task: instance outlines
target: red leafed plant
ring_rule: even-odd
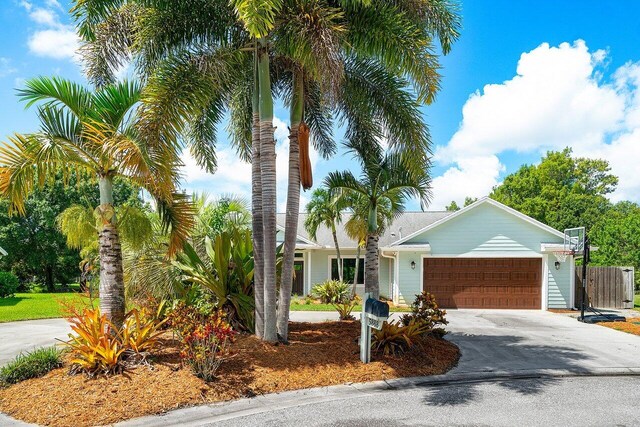
[[[184,362],[188,364],[198,376],[206,381],[211,381],[215,379],[215,374],[228,352],[230,343],[234,340],[236,333],[232,328],[221,311],[210,314],[203,314],[195,307],[181,303],[169,314],[169,323],[182,342],[181,356]]]

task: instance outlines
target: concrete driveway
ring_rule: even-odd
[[[539,370],[548,370],[565,371],[569,373],[600,373],[604,371],[625,368],[640,368],[640,337],[596,325],[584,324],[568,316],[541,311],[515,310],[448,310],[449,325],[447,338],[460,347],[462,356],[458,366],[450,374],[458,374],[484,372],[505,372],[514,373]]]
[[[39,347],[52,346],[59,342],[57,339],[67,339],[67,335],[70,331],[67,321],[63,319],[45,319],[41,320],[0,323],[0,366],[6,363],[22,352],[30,351]]]

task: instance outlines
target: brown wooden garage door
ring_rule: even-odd
[[[541,309],[541,259],[515,258],[424,258],[423,275],[423,289],[434,294],[440,306],[446,308],[494,308],[517,309]]]

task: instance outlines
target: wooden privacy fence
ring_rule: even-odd
[[[587,266],[587,302],[591,307],[600,308],[634,308],[634,267],[603,267]],[[580,309],[582,302],[582,266],[576,265],[575,290],[575,306]]]

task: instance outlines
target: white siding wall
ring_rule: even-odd
[[[420,276],[422,257],[422,253],[418,252],[409,252],[401,251],[399,254],[399,298],[398,303],[408,305],[412,303],[416,295],[422,292],[422,281]],[[411,269],[411,261],[415,261],[416,265],[416,269]]]
[[[560,269],[556,271],[555,266],[556,259],[551,253],[548,258],[548,308],[572,308],[573,304],[571,300],[571,263],[573,262],[572,258],[567,258],[566,262],[560,264]]]
[[[333,257],[337,254],[334,249],[310,250],[311,264],[310,281],[309,290],[316,284],[321,283],[330,278],[329,271],[329,258]],[[382,295],[390,296],[389,287],[389,278],[390,260],[380,256],[380,291]],[[355,257],[356,251],[354,250],[341,250],[341,255]],[[361,252],[361,257],[365,257],[364,256],[364,248]],[[305,264],[305,269],[310,267]],[[360,260],[364,263],[364,258]]]

